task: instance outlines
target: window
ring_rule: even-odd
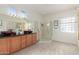
[[[10,7],[10,9],[9,7],[7,11],[8,15],[21,18],[27,18],[27,14],[25,10],[21,10],[21,11],[15,9],[17,8],[11,7]],[[17,12],[17,13],[16,14],[16,12]]]
[[[12,16],[16,16],[16,8],[10,7],[12,8],[8,8],[8,14]]]
[[[60,24],[60,28],[61,32],[74,32],[75,31],[76,19],[73,17],[69,18],[61,19]]]

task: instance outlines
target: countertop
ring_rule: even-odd
[[[22,36],[26,35],[37,34],[35,33],[29,33],[31,34],[26,34],[18,35],[6,36],[0,36],[0,38],[7,38],[11,37]]]

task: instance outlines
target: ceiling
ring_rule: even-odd
[[[47,14],[60,12],[65,10],[74,9],[72,8],[77,8],[79,6],[76,4],[41,4],[39,5],[32,5],[32,6],[35,10],[36,11],[39,13],[44,15]]]
[[[8,7],[12,7],[19,8],[27,10],[28,9],[32,10],[38,13],[43,15],[53,13],[60,12],[66,10],[75,8],[79,6],[78,4],[16,4],[12,5],[8,4],[10,5],[0,5],[0,7],[5,7],[3,8]]]

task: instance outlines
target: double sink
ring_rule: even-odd
[[[31,31],[24,31],[24,34],[20,34],[16,35],[16,32],[15,32],[3,31],[2,33],[1,31],[0,38],[7,37],[12,37],[21,35],[30,34],[33,32]]]

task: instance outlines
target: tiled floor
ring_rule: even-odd
[[[50,42],[41,42],[29,47],[15,53],[12,55],[78,55],[79,53],[79,49],[75,46],[77,45],[63,43],[61,42],[54,41]]]

